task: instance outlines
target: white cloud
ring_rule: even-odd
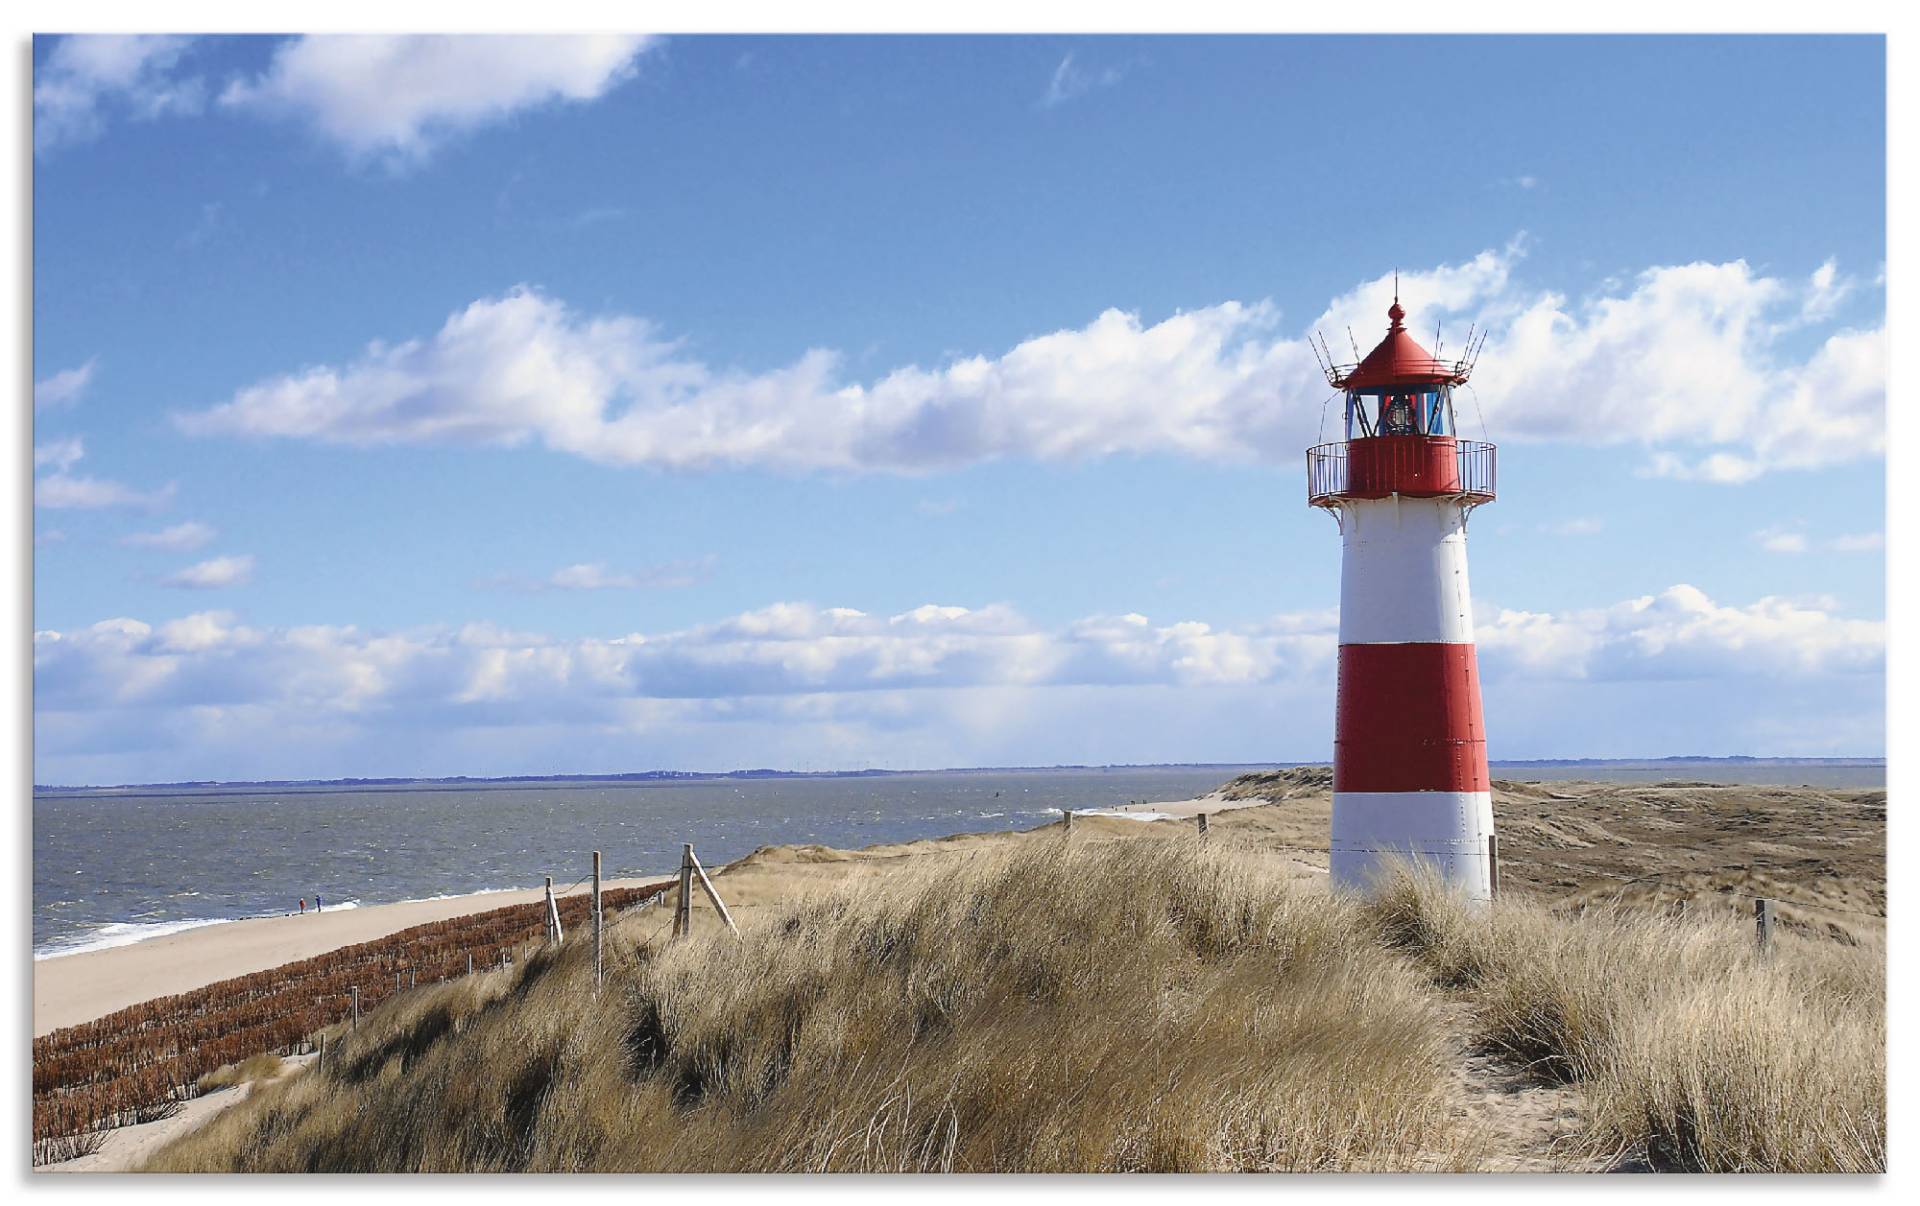
[[[176,491],[173,483],[154,491],[141,492],[116,481],[57,472],[37,479],[34,486],[35,507],[53,509],[98,509],[124,507],[152,510],[164,506]]]
[[[472,302],[429,337],[371,344],[359,360],[256,381],[219,405],[175,418],[187,432],[289,437],[352,445],[410,443],[535,444],[605,463],[691,469],[754,464],[794,471],[921,471],[1013,457],[1050,461],[1161,453],[1222,462],[1292,457],[1316,438],[1327,390],[1305,338],[1282,334],[1272,304],[1229,302],[1148,321],[1111,309],[1085,326],[1033,337],[994,357],[972,355],[932,369],[906,365],[867,383],[846,379],[840,353],[814,348],[785,367],[754,373],[710,367],[637,316],[582,314],[534,288]],[[1769,471],[1880,457],[1884,448],[1885,330],[1834,332],[1801,361],[1785,351],[1809,285],[1759,276],[1741,262],[1650,269],[1629,285],[1578,303],[1518,285],[1513,272],[1525,248],[1518,241],[1460,264],[1400,275],[1399,287],[1417,326],[1446,319],[1462,340],[1467,319],[1492,330],[1473,388],[1459,399],[1463,434],[1476,435],[1482,409],[1492,438],[1647,446],[1649,473],[1735,484]],[[1373,341],[1395,286],[1388,273],[1333,301],[1308,329]]]
[[[51,466],[54,471],[34,480],[34,501],[36,508],[59,509],[99,509],[121,507],[156,509],[166,504],[176,491],[174,482],[154,491],[142,492],[115,481],[70,474],[71,468],[84,457],[84,445],[78,437],[72,437],[36,446],[34,452],[34,469]]]
[[[154,531],[135,533],[122,537],[120,543],[129,546],[174,551],[190,551],[203,547],[216,538],[217,532],[212,526],[198,521],[187,521]]]
[[[1809,543],[1805,533],[1791,526],[1774,526],[1756,531],[1753,537],[1765,551],[1788,554],[1799,554],[1808,551]]]
[[[1817,268],[1811,277],[1802,304],[1801,317],[1804,322],[1819,322],[1830,318],[1844,300],[1853,293],[1857,285],[1856,281],[1839,273],[1836,261],[1830,258]]]
[[[1552,614],[1500,609],[1478,618],[1476,639],[1489,674],[1596,679],[1654,680],[1692,678],[1798,677],[1884,672],[1886,629],[1885,622],[1839,618],[1831,600],[1794,600],[1770,595],[1744,607],[1719,604],[1691,585],[1680,584],[1654,595],[1643,596],[1607,607]]]
[[[443,140],[544,104],[593,100],[633,74],[637,58],[653,41],[639,35],[308,35],[284,42],[261,77],[232,83],[221,96],[222,106],[296,117],[354,157],[386,157],[392,162],[417,161]]]
[[[34,141],[36,153],[64,144],[95,139],[104,129],[110,113],[118,111],[141,121],[168,114],[198,112],[205,103],[205,81],[177,69],[195,39],[171,35],[80,34],[60,37],[33,75]]]
[[[1127,64],[1115,64],[1095,69],[1086,68],[1076,64],[1074,54],[1070,52],[1063,57],[1050,78],[1048,86],[1038,102],[1038,108],[1049,109],[1086,94],[1097,88],[1111,87],[1123,80],[1127,69]]]
[[[600,708],[631,699],[713,699],[952,687],[1165,684],[1223,686],[1330,672],[1336,639],[1330,614],[1316,613],[1304,628],[1286,622],[1221,632],[1197,621],[1156,626],[1142,616],[1094,617],[1054,631],[1036,627],[1011,609],[927,605],[891,617],[785,602],[688,629],[605,639],[561,640],[479,626],[383,634],[348,627],[250,628],[223,612],[205,613],[158,627],[119,619],[75,631],[36,633],[36,698],[53,709],[145,702],[180,706],[243,703],[361,711],[377,707],[450,707],[486,703],[530,715],[554,706]]]
[[[1691,462],[1676,453],[1661,451],[1653,454],[1644,470],[1646,476],[1724,484],[1741,484],[1755,479],[1765,473],[1765,466],[1753,459],[1730,453],[1714,453]]]
[[[51,465],[57,473],[63,473],[84,457],[83,441],[77,437],[70,437],[34,446],[33,465],[36,470]]]
[[[91,359],[84,364],[77,367],[59,371],[48,377],[35,381],[33,393],[35,409],[70,404],[82,396],[90,384],[96,367],[96,361]]]
[[[1824,539],[1810,538],[1804,530],[1804,522],[1768,526],[1755,532],[1754,539],[1767,551],[1786,554],[1803,554],[1817,549],[1842,553],[1881,552],[1885,547],[1885,535],[1879,531],[1844,534]]]
[[[1880,456],[1884,450],[1886,370],[1885,330],[1834,332],[1810,358],[1796,362],[1784,354],[1785,316],[1818,290],[1755,274],[1744,262],[1659,267],[1642,273],[1630,291],[1571,304],[1557,294],[1539,295],[1493,331],[1474,386],[1498,435],[1599,443],[1720,445],[1694,459],[1663,449],[1649,464],[1654,474],[1726,483],[1743,482],[1771,469],[1814,467]]]
[[[228,555],[214,558],[194,564],[162,578],[161,585],[189,589],[214,589],[244,585],[251,580],[255,559],[250,555]]]
[[[511,575],[503,575],[478,584],[483,587],[531,591],[550,590],[585,591],[608,590],[675,589],[693,586],[705,581],[711,574],[716,559],[710,556],[619,571],[611,570],[605,562],[583,563],[566,566],[541,579],[529,579]]]
[[[1089,616],[1065,626],[1040,626],[1009,608],[927,604],[892,616],[779,602],[701,626],[607,638],[558,639],[488,625],[372,633],[347,626],[255,628],[220,610],[153,624],[125,618],[35,634],[35,739],[57,756],[42,783],[89,774],[62,766],[113,766],[121,776],[158,778],[143,755],[157,735],[185,774],[235,774],[263,749],[350,751],[329,774],[368,774],[369,750],[417,769],[422,748],[441,752],[443,772],[487,772],[518,756],[534,767],[684,758],[688,748],[720,767],[836,756],[842,763],[1003,764],[1020,760],[1183,760],[1218,756],[1223,733],[1242,757],[1324,757],[1331,724],[1337,617],[1327,608],[1224,629],[1192,619],[1158,623],[1143,615]],[[1689,741],[1693,713],[1764,703],[1801,716],[1814,747],[1873,747],[1853,713],[1823,729],[1800,699],[1872,697],[1884,666],[1885,624],[1839,617],[1832,601],[1777,599],[1725,606],[1687,585],[1652,595],[1570,614],[1488,610],[1478,633],[1491,706],[1519,708],[1507,725],[1539,724],[1544,686],[1581,684],[1556,700],[1562,741],[1596,741],[1593,703],[1616,684],[1647,684],[1636,715],[1678,690],[1717,706],[1660,716],[1646,741]],[[253,765],[253,774],[285,774],[285,761]]]
[[[1829,547],[1835,551],[1852,553],[1859,552],[1879,552],[1885,549],[1885,532],[1875,531],[1865,533],[1847,534],[1836,537],[1829,543]]]

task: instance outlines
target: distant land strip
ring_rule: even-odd
[[[527,785],[670,784],[693,782],[791,779],[875,778],[896,776],[1043,773],[1068,771],[1219,770],[1276,769],[1330,764],[1330,758],[1249,762],[1191,762],[1136,764],[1060,764],[1044,766],[971,767],[803,771],[756,768],[714,772],[658,770],[635,772],[497,776],[383,777],[270,780],[207,780],[111,785],[33,785],[35,796],[110,794],[117,798],[139,798],[143,796],[269,790],[360,790],[393,786],[415,790],[483,790]],[[1506,759],[1490,761],[1491,768],[1663,766],[1669,764],[1763,766],[1838,766],[1885,767],[1886,757],[1794,757],[1671,755],[1662,757]]]

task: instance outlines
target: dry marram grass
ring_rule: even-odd
[[[255,1081],[271,1079],[280,1074],[284,1062],[279,1055],[269,1053],[260,1053],[234,1064],[227,1065],[201,1076],[196,1084],[196,1091],[202,1093]]]
[[[1478,1040],[1525,1063],[1537,1078],[1576,1084],[1587,1104],[1588,1145],[1600,1154],[1636,1154],[1654,1168],[1717,1172],[1869,1172],[1885,1170],[1885,948],[1881,941],[1845,943],[1781,932],[1770,954],[1756,949],[1751,930],[1727,914],[1595,906],[1570,919],[1527,897],[1507,898],[1491,910],[1473,910],[1426,878],[1406,874],[1368,906],[1389,942],[1415,953],[1441,983],[1463,994],[1474,1006]]]
[[[931,871],[884,875],[755,912],[739,941],[718,933],[660,947],[664,910],[630,916],[610,928],[608,985],[593,996],[590,954],[578,939],[517,967],[414,992],[370,1013],[354,1036],[333,1035],[327,1071],[258,1086],[250,1099],[155,1157],[153,1170],[780,1170],[1347,1170],[1487,1168],[1491,1136],[1460,1103],[1455,1075],[1474,1046],[1578,1095],[1582,1148],[1548,1164],[1737,1171],[1867,1171],[1885,1168],[1884,942],[1782,935],[1767,958],[1726,912],[1594,905],[1572,914],[1520,893],[1478,910],[1414,875],[1364,903],[1285,879],[1283,855],[1216,838],[1212,840],[1025,841],[956,855]]]
[[[573,945],[516,969],[421,992],[375,1012],[323,1073],[272,1086],[156,1158],[156,1170],[1146,1170],[1463,1168],[1475,1160],[1473,1136],[1449,1110],[1445,1073],[1458,1055],[1433,994],[1412,965],[1382,955],[1356,905],[1284,887],[1261,854],[1180,842],[1040,843],[974,856],[917,883],[907,876],[795,904],[749,928],[742,940],[704,936],[659,950],[634,945],[636,923],[653,928],[655,913],[613,927],[610,983],[595,1000],[586,950]]]

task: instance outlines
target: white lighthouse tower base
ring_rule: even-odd
[[[1475,900],[1492,899],[1491,853],[1488,840],[1494,831],[1491,792],[1414,791],[1410,792],[1335,792],[1329,874],[1335,890],[1372,891],[1391,875],[1395,865],[1417,864],[1434,872],[1445,883]]]

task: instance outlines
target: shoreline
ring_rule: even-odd
[[[33,1036],[90,1021],[135,1004],[196,989],[218,981],[277,967],[423,924],[542,900],[544,889],[499,889],[373,905],[335,906],[322,913],[287,913],[208,922],[117,945],[33,956]],[[1075,811],[1077,816],[1100,816],[1149,822],[1245,808],[1268,802],[1260,797],[1230,800],[1215,792],[1185,800],[1129,803]],[[604,888],[635,887],[672,877],[668,872],[653,876],[605,880]],[[581,885],[560,895],[580,895],[591,890]]]
[[[94,1020],[135,1004],[196,989],[218,981],[270,969],[428,923],[543,900],[544,888],[497,890],[330,910],[320,913],[272,915],[208,923],[121,945],[32,959],[33,1034],[36,1038],[58,1029]],[[639,887],[671,875],[603,880],[603,889]],[[587,894],[591,887],[582,885],[560,896]]]

